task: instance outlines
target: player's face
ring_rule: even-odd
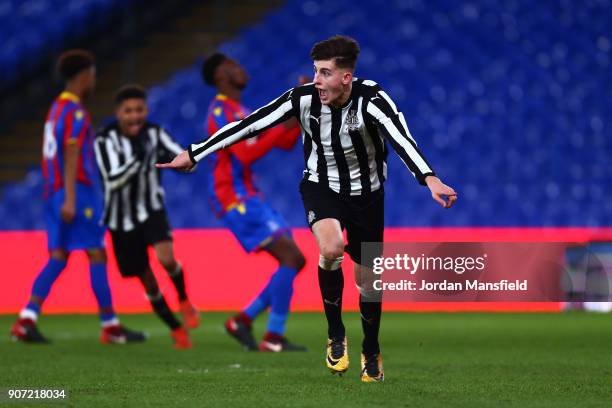
[[[226,59],[223,63],[221,67],[226,80],[235,88],[241,90],[245,88],[248,83],[249,77],[245,69],[236,61],[232,59]]]
[[[116,109],[116,116],[121,130],[123,134],[129,137],[134,137],[138,135],[143,127],[148,115],[148,109],[146,103],[143,99],[133,98],[122,101]]]
[[[348,69],[338,68],[333,60],[320,60],[314,61],[314,84],[318,91],[321,103],[325,105],[338,105],[338,102],[345,96],[348,86],[352,80],[352,72]]]

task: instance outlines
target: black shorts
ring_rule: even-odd
[[[136,226],[132,231],[110,231],[115,255],[120,272],[123,277],[128,277],[141,276],[149,266],[148,246],[164,241],[172,241],[171,230],[164,211],[159,211],[151,214],[145,222]]]
[[[299,185],[308,224],[310,228],[319,220],[330,218],[336,219],[340,222],[342,229],[346,229],[348,243],[345,247],[345,251],[350,255],[353,261],[361,265],[371,266],[373,258],[381,255],[384,229],[384,191],[382,187],[378,190],[364,195],[356,196],[340,195],[327,187],[304,179]],[[366,242],[380,243],[373,251],[368,251],[367,259],[362,259],[362,251],[361,244]]]

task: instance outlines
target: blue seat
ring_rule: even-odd
[[[612,223],[612,165],[612,138],[606,118],[612,117],[610,54],[610,38],[606,34],[612,7],[608,2],[588,2],[578,7],[571,2],[474,2],[470,4],[450,0],[412,1],[333,0],[325,2],[290,0],[253,26],[243,28],[235,38],[220,45],[219,49],[243,63],[252,79],[242,96],[245,104],[252,108],[260,107],[294,85],[299,74],[313,75],[309,52],[314,42],[342,31],[359,39],[362,49],[355,76],[376,80],[403,112],[412,134],[440,177],[458,190],[460,198],[455,209],[445,212],[432,200],[426,188],[419,186],[391,149],[389,157],[389,179],[386,185],[386,224],[396,226],[604,226]],[[149,95],[151,117],[168,128],[183,146],[203,138],[206,113],[215,91],[201,82],[200,61],[175,73],[170,79],[151,88]],[[293,225],[305,226],[303,210],[297,188],[304,160],[299,146],[290,152],[274,152],[254,166],[256,181],[268,201]],[[205,165],[190,176],[169,173],[164,175],[171,220],[175,227],[221,227],[210,210],[205,192],[209,183]],[[40,0],[27,16],[12,17],[21,4],[17,1],[0,2],[0,33],[16,33],[27,19],[35,18],[35,8],[48,3],[47,12],[79,31],[92,22],[91,16],[120,6],[120,0],[71,1],[68,14],[57,0]],[[0,68],[3,78],[11,78],[28,64],[20,50],[40,47],[39,34],[15,37],[2,34],[8,40],[0,44]],[[35,209],[15,204],[24,198],[11,189],[26,188],[29,195],[35,187],[4,187],[0,215],[14,210],[20,215],[0,220],[0,228],[32,225]],[[45,43],[61,44],[68,34],[54,25],[39,24]]]
[[[21,76],[29,74],[38,67],[42,60],[52,53],[60,52],[69,39],[79,38],[86,35],[105,21],[107,17],[118,10],[123,4],[117,0],[73,0],[69,1],[51,0],[30,0],[26,1],[10,0],[0,1],[0,37],[3,41],[0,45],[0,86],[5,86],[12,83]],[[143,0],[129,0],[133,2],[139,2]]]

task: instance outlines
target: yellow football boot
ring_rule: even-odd
[[[381,354],[377,353],[366,357],[364,354],[361,354],[361,382],[380,382],[384,381],[384,373]]]
[[[334,341],[330,339],[328,339],[326,351],[326,365],[330,370],[332,374],[341,374],[347,371],[349,364],[349,360],[347,346],[347,340],[345,336],[342,340],[338,340]]]

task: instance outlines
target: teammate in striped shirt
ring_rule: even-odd
[[[213,210],[234,235],[247,252],[265,251],[278,261],[279,266],[256,298],[239,313],[227,320],[225,324],[226,331],[240,342],[246,349],[275,352],[288,351],[306,351],[305,347],[289,342],[285,335],[285,325],[288,317],[294,278],[304,265],[304,257],[292,238],[290,230],[281,216],[265,202],[253,182],[250,166],[275,147],[287,150],[294,146],[299,136],[299,128],[295,120],[272,128],[258,136],[211,155],[208,161],[210,165],[210,186],[209,195]],[[241,102],[241,92],[248,83],[248,75],[240,64],[219,52],[210,56],[203,65],[202,72],[204,81],[217,89],[218,93],[210,105],[206,125],[208,135],[212,135],[227,124],[245,117],[250,112]],[[270,311],[266,332],[258,348],[252,333],[252,322],[262,312],[270,307]]]
[[[344,280],[341,267],[345,250],[354,261],[355,279],[360,292],[360,308],[363,334],[361,365],[361,379],[365,382],[383,382],[384,374],[378,337],[380,324],[382,294],[373,287],[372,263],[374,258],[382,254],[382,245],[370,253],[362,253],[360,244],[369,242],[382,243],[384,227],[384,183],[387,173],[385,142],[389,142],[419,183],[428,187],[434,200],[449,209],[457,199],[457,193],[437,177],[412,138],[403,115],[386,92],[375,81],[353,78],[360,47],[354,39],[344,36],[335,36],[315,44],[311,51],[315,74],[314,83],[292,88],[278,98],[239,121],[228,124],[208,139],[193,144],[170,163],[157,165],[161,168],[189,169],[206,156],[264,131],[292,117],[298,118],[303,133],[305,169],[300,189],[308,223],[316,238],[320,251],[318,277],[328,328],[326,364],[332,373],[343,373],[348,369],[349,363],[345,330],[341,315]],[[347,246],[344,245],[343,228],[347,231]]]
[[[94,90],[96,80],[95,59],[91,53],[81,50],[73,50],[63,53],[56,67],[67,85],[53,103],[47,116],[44,129],[42,170],[44,178],[45,215],[49,255],[47,263],[35,280],[29,301],[11,330],[12,338],[25,342],[48,342],[35,325],[42,306],[54,283],[66,266],[70,253],[75,250],[86,250],[89,259],[91,285],[98,303],[102,328],[100,340],[104,343],[121,343],[144,340],[144,334],[131,331],[121,326],[113,309],[111,294],[107,278],[106,255],[103,241],[104,229],[99,223],[101,212],[100,198],[93,185],[95,174],[93,158],[93,137],[89,115],[82,103]]]
[[[187,296],[183,266],[175,259],[172,234],[165,210],[164,195],[159,172],[153,165],[162,158],[171,158],[183,150],[162,127],[148,121],[148,109],[146,101],[146,91],[140,85],[125,85],[118,90],[115,96],[115,120],[98,132],[94,144],[95,155],[104,185],[105,205],[103,221],[109,228],[115,256],[122,277],[135,277],[139,279],[154,312],[170,329],[174,347],[178,349],[187,349],[193,347],[187,329],[196,329],[199,324],[199,315]],[[174,315],[168,305],[150,265],[148,253],[149,247],[153,248],[158,260],[170,277],[178,296],[180,310],[183,317],[183,325]]]

